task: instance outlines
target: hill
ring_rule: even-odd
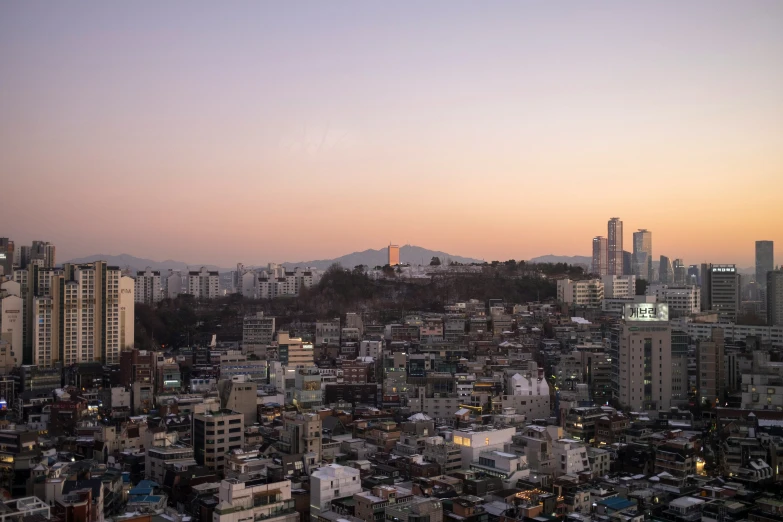
[[[529,260],[530,263],[563,263],[575,265],[583,265],[590,266],[592,262],[592,258],[588,256],[560,256],[552,254],[541,256]]]

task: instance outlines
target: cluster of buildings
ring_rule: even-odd
[[[5,362],[0,379],[0,489],[8,490],[0,515],[17,520],[171,522],[502,522],[783,521],[783,504],[777,495],[783,473],[783,325],[742,325],[723,304],[734,299],[735,272],[714,264],[692,285],[649,284],[644,295],[636,295],[636,282],[652,273],[649,231],[641,231],[635,273],[623,274],[622,221],[612,220],[609,233],[615,261],[607,254],[607,272],[582,281],[558,278],[556,299],[522,303],[499,299],[451,301],[438,310],[364,310],[306,321],[270,316],[247,306],[242,315],[242,339],[156,351],[136,349],[132,342],[133,302],[153,303],[169,293],[160,275],[149,269],[132,278],[102,263],[43,267],[46,261],[15,265],[0,285],[0,355]],[[313,273],[270,266],[260,272],[239,267],[234,277],[235,291],[257,299],[261,281],[275,280],[290,296],[313,284]],[[180,278],[180,288],[206,299],[220,283],[205,269]],[[765,273],[775,286],[775,269]]]

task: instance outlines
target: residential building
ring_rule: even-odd
[[[201,267],[200,271],[188,271],[186,292],[197,299],[214,299],[218,297],[219,293],[219,273],[216,271],[210,271],[205,267]]]
[[[426,461],[435,463],[439,465],[441,474],[448,474],[462,469],[462,453],[461,446],[445,440],[441,437],[437,436],[434,436],[425,438],[424,447],[422,454]]]
[[[145,271],[137,271],[134,287],[135,291],[135,302],[152,305],[162,300],[163,296],[160,271],[154,271],[148,266]]]
[[[731,321],[736,320],[740,306],[740,277],[735,265],[702,264],[702,284],[701,295],[702,303],[701,310],[706,311],[717,311],[721,318]]]
[[[221,405],[221,409],[233,411],[244,414],[244,425],[249,426],[256,423],[257,419],[257,393],[258,387],[257,383],[251,381],[240,375],[229,379],[223,379],[218,382],[218,391]]]
[[[317,408],[323,405],[323,393],[321,385],[322,381],[321,374],[316,367],[310,367],[308,368],[298,368],[295,375],[295,387],[293,391],[293,403],[299,411],[310,410]]]
[[[608,270],[608,246],[607,239],[602,236],[598,236],[592,239],[592,260],[591,273],[599,277],[607,276]]]
[[[330,464],[319,468],[312,472],[310,478],[310,493],[311,503],[310,507],[311,517],[330,510],[331,502],[337,499],[352,497],[362,491],[360,469],[334,464]]]
[[[697,355],[696,359],[697,367],[697,387],[700,398],[703,403],[709,403],[714,406],[724,399],[726,380],[724,362],[724,333],[721,328],[717,328],[712,331],[712,340],[699,340],[697,344]]]
[[[633,298],[636,294],[636,275],[606,275],[601,278],[604,288],[604,298],[608,299],[627,298]]]
[[[163,445],[146,448],[145,455],[145,475],[147,479],[163,484],[167,469],[169,469],[173,466],[195,466],[194,452],[193,448],[185,444],[176,442],[172,444],[167,441]]]
[[[315,346],[340,346],[340,318],[335,318],[331,320],[321,321],[316,322]]]
[[[49,242],[37,240],[34,240],[29,250],[28,258],[26,259],[25,268],[30,261],[40,261],[43,268],[54,268],[56,265],[56,249],[55,245]]]
[[[415,498],[410,490],[398,486],[386,485],[374,486],[370,491],[364,491],[353,495],[353,499],[355,503],[355,516],[365,522],[384,522],[385,516],[385,510],[387,506],[397,504],[403,504],[411,501]]]
[[[557,296],[558,300],[564,303],[592,308],[599,308],[604,298],[604,286],[601,280],[597,279],[577,281],[573,281],[569,279],[559,279],[557,282]]]
[[[510,443],[512,438],[516,432],[516,428],[506,428],[496,429],[484,426],[467,429],[455,429],[452,433],[452,439],[453,443],[461,447],[461,454],[463,466],[478,460],[479,456],[482,451],[493,450],[503,451],[506,445]]]
[[[550,394],[549,386],[543,374],[543,368],[539,369],[534,362],[528,362],[528,370],[518,370],[508,369],[505,373],[505,392],[501,397],[502,408],[513,408],[517,414],[525,415],[528,420],[546,418],[551,415]]]
[[[277,336],[278,352],[279,361],[285,366],[300,367],[308,367],[314,365],[313,352],[313,345],[309,343],[304,343],[301,338],[294,338],[290,337],[288,332],[284,331],[280,331]]]
[[[178,271],[169,270],[166,276],[164,285],[165,289],[165,296],[169,299],[174,299],[184,292],[186,287],[183,284],[183,275]]]
[[[656,448],[655,457],[655,474],[666,472],[675,477],[682,478],[687,476],[696,474],[697,448],[696,446],[698,442],[685,437],[675,437],[667,440]]]
[[[672,329],[671,338],[671,404],[674,406],[685,406],[689,401],[690,385],[688,371],[688,349],[689,341],[688,334],[679,330]]]
[[[0,237],[0,275],[8,277],[12,277],[15,251],[15,246],[13,241],[8,238]]]
[[[388,247],[388,259],[387,264],[390,266],[395,266],[400,264],[400,247],[397,245],[391,245],[391,243]]]
[[[299,522],[300,514],[296,508],[296,503],[292,496],[292,485],[290,480],[276,480],[264,478],[256,478],[245,481],[235,478],[229,478],[221,481],[211,522],[247,522],[252,521],[279,522]]]
[[[615,217],[610,219],[608,223],[607,245],[608,261],[608,270],[607,275],[624,275],[623,236],[623,223],[620,219]]]
[[[283,417],[283,428],[278,445],[282,451],[290,455],[308,455],[308,462],[317,463],[321,461],[322,449],[322,422],[320,416],[314,413],[306,413],[286,412]]]
[[[244,441],[244,414],[229,410],[220,410],[219,412],[203,413],[196,413],[193,417],[193,441],[194,457],[198,464],[204,466],[213,471],[220,471],[224,469],[229,452],[236,449],[242,449]]]
[[[385,521],[389,522],[443,522],[443,508],[441,500],[434,498],[417,497],[409,502],[390,505],[386,507]]]
[[[585,444],[579,441],[572,439],[562,438],[553,441],[552,446],[552,452],[554,460],[554,467],[552,471],[555,477],[567,474],[575,475],[582,472],[591,470],[587,453],[587,449]]]

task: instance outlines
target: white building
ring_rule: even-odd
[[[218,496],[218,504],[214,510],[211,522],[252,522],[256,520],[263,520],[267,522],[299,522],[299,514],[296,510],[294,501],[291,497],[291,482],[287,480],[282,481],[256,480],[249,484],[234,478],[221,480]]]
[[[557,297],[558,301],[565,303],[593,308],[599,308],[604,298],[604,285],[601,280],[597,279],[577,281],[573,281],[569,279],[561,279],[557,281]]]
[[[535,419],[548,418],[551,414],[550,396],[548,384],[543,374],[543,369],[538,369],[534,362],[528,362],[528,370],[524,371],[506,370],[506,392],[502,397],[502,408],[513,408],[517,414],[525,415],[527,419]]]
[[[377,360],[382,356],[383,352],[383,341],[363,340],[365,341],[361,341],[359,349],[359,356],[370,357]]]
[[[478,427],[474,429],[461,429],[455,430],[452,434],[452,441],[456,444],[461,447],[461,453],[463,466],[466,466],[473,462],[478,460],[481,452],[491,450],[503,451],[516,432],[516,428],[507,428],[499,429]]]
[[[218,297],[219,293],[219,273],[216,271],[208,271],[205,267],[201,267],[200,271],[189,271],[187,279],[187,293],[198,299],[214,299]]]
[[[698,313],[701,306],[701,288],[695,285],[676,286],[663,284],[652,284],[647,287],[646,294],[655,297],[657,303],[665,303],[669,305],[669,310],[672,317],[676,317]]]
[[[23,300],[17,295],[11,295],[5,294],[0,289],[0,341],[6,341],[9,355],[13,360],[11,361],[15,367],[22,363],[23,343]],[[7,282],[13,286],[17,283]],[[15,355],[10,356],[10,352]]]
[[[165,294],[168,299],[174,299],[183,292],[183,281],[182,274],[178,271],[169,270],[167,275],[165,278]]]
[[[330,504],[332,500],[342,498],[350,497],[362,491],[360,469],[334,464],[330,464],[315,470],[311,475],[310,480],[311,516],[316,516],[321,513],[330,510]]]
[[[636,275],[606,275],[601,278],[604,286],[604,295],[606,299],[627,298],[631,298],[635,296],[636,291],[635,287],[636,279]]]
[[[135,290],[135,302],[151,305],[162,300],[163,294],[161,283],[161,276],[160,271],[153,271],[148,266],[145,271],[138,271],[136,275],[134,290]]]
[[[554,458],[554,464],[553,473],[555,477],[566,474],[577,474],[584,471],[590,471],[590,466],[586,446],[579,441],[571,439],[564,438],[553,441],[552,447],[552,451]]]
[[[470,463],[470,469],[494,477],[500,478],[505,488],[511,488],[515,487],[518,480],[526,478],[530,475],[530,471],[527,465],[526,457],[498,450],[485,450],[480,452],[478,460]]]

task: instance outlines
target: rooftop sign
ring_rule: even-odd
[[[623,314],[623,318],[628,322],[663,321],[669,321],[669,313],[668,304],[656,303],[634,303],[624,305]]]

